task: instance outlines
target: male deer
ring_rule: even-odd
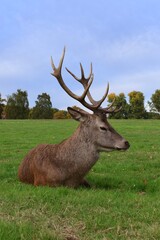
[[[79,101],[84,106],[93,112],[93,115],[83,110],[78,110],[68,107],[68,111],[74,119],[80,122],[79,126],[72,136],[58,144],[41,144],[30,151],[24,159],[19,168],[19,179],[23,182],[32,184],[36,186],[41,185],[46,185],[54,187],[63,186],[71,187],[75,188],[79,186],[89,186],[89,183],[84,178],[89,171],[99,158],[99,153],[103,151],[122,150],[127,150],[130,146],[128,141],[127,141],[114,130],[107,120],[106,114],[118,111],[113,106],[113,102],[109,107],[103,108],[101,106],[102,102],[106,99],[109,89],[109,83],[105,94],[100,101],[95,101],[92,97],[89,90],[93,80],[92,65],[91,66],[91,70],[88,78],[85,77],[82,65],[80,63],[81,73],[81,79],[77,78],[70,70],[66,69],[73,77],[83,85],[84,91],[82,95],[78,96],[69,89],[64,82],[61,73],[61,71],[65,53],[65,48],[64,50],[57,69],[56,68],[51,57],[51,62],[53,70],[52,75],[56,78],[63,89],[73,98]],[[85,99],[86,95],[90,102],[89,104]]]

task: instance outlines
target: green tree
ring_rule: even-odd
[[[157,89],[154,94],[152,94],[151,98],[151,102],[148,102],[148,103],[150,107],[150,111],[152,112],[156,112],[160,113],[160,89]]]
[[[110,115],[109,117],[112,118],[123,119],[127,119],[128,117],[129,108],[129,104],[127,103],[126,98],[124,93],[120,93],[119,95],[114,94],[116,93],[112,93],[108,95],[108,102],[111,103],[114,101],[113,107],[117,109],[121,108],[121,110],[119,112],[111,114]],[[114,100],[115,98],[115,102]]]
[[[130,118],[137,118],[135,119],[145,118],[147,117],[145,108],[144,107],[144,96],[142,92],[138,91],[133,91],[128,94],[129,98],[130,108]]]
[[[7,103],[5,109],[5,114],[7,119],[27,119],[28,117],[29,112],[29,108],[28,95],[26,91],[22,91],[19,89],[18,88],[17,92],[12,94],[13,95],[8,96]]]
[[[43,93],[39,95],[38,95],[35,107],[34,106],[31,113],[30,111],[30,117],[34,119],[52,119],[53,117],[52,103],[51,102],[50,97],[47,93]]]
[[[0,92],[0,120],[2,118],[2,114],[4,109],[5,104],[4,106],[4,102],[6,102],[6,100],[4,99],[2,99],[1,94]]]

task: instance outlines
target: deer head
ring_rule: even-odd
[[[78,110],[68,107],[68,111],[74,119],[81,122],[81,133],[83,132],[87,138],[97,146],[98,151],[124,150],[127,150],[130,146],[128,141],[127,141],[114,130],[107,120],[107,114],[118,112],[121,108],[117,110],[114,106],[113,108],[114,100],[108,107],[104,108],[101,106],[108,94],[109,90],[109,83],[107,86],[106,91],[102,98],[98,101],[94,100],[89,90],[94,78],[92,70],[92,64],[91,64],[89,76],[86,79],[83,68],[80,62],[81,78],[76,77],[67,67],[66,69],[73,77],[73,78],[79,82],[83,85],[84,91],[81,96],[75,94],[68,88],[63,79],[61,72],[64,58],[65,54],[65,48],[64,48],[62,56],[59,63],[58,67],[56,68],[51,56],[51,63],[53,71],[52,75],[56,78],[61,86],[65,91],[70,96],[78,101],[85,107],[93,112],[93,115],[81,109]],[[87,96],[90,102],[88,103],[85,98]]]

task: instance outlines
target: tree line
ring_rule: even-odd
[[[6,98],[8,99],[2,99],[1,94],[0,95],[0,118],[3,119],[60,119],[64,119],[71,118],[67,111],[56,109],[58,108],[53,108],[50,96],[46,93],[39,94],[35,102],[35,106],[33,108],[29,108],[28,94],[27,91],[23,91],[19,89],[14,93]],[[133,118],[138,119],[160,119],[160,89],[157,89],[152,95],[148,102],[149,110],[146,110],[144,103],[145,98],[143,93],[139,91],[133,91],[128,94],[129,102],[127,102],[125,94],[121,92],[118,96],[114,93],[110,93],[108,96],[108,103],[111,104],[114,100],[113,108],[117,108],[123,107],[119,112],[109,115],[109,118],[124,119],[129,119]],[[74,108],[78,108],[75,105]]]

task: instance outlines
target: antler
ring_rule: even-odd
[[[62,67],[65,54],[65,47],[64,49],[58,67],[56,68],[53,61],[52,56],[51,59],[51,63],[53,71],[53,73],[50,73],[56,78],[63,89],[73,98],[80,102],[81,104],[95,113],[111,113],[119,111],[121,109],[116,110],[116,108],[112,108],[114,101],[107,107],[105,108],[100,107],[103,102],[106,98],[108,94],[109,88],[109,83],[108,83],[106,91],[104,95],[99,101],[95,101],[92,97],[90,93],[89,89],[93,81],[94,75],[93,77],[92,69],[92,65],[91,63],[90,72],[88,78],[85,77],[83,68],[81,62],[80,65],[81,73],[81,77],[80,79],[75,76],[70,70],[66,68],[67,71],[79,82],[83,85],[84,89],[84,91],[82,95],[80,96],[77,95],[72,92],[66,85],[63,80],[61,72]],[[87,103],[85,99],[86,95],[91,103]]]

